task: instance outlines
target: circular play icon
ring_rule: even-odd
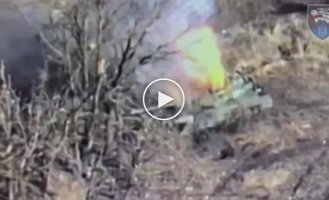
[[[184,108],[185,100],[185,96],[182,87],[176,82],[170,79],[165,78],[161,78],[153,81],[145,88],[143,95],[143,105],[145,110],[149,115],[155,119],[164,121],[173,119],[179,115]],[[175,95],[169,95],[171,94],[177,94]],[[170,91],[167,89],[170,88]],[[167,88],[166,90],[163,88]]]

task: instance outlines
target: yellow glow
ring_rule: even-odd
[[[184,57],[188,60],[190,64],[186,69],[189,74],[189,78],[194,79],[197,84],[201,87],[206,89],[217,90],[223,89],[225,85],[226,79],[226,73],[221,57],[216,37],[216,35],[210,27],[205,26],[190,31],[186,33],[180,37],[176,40],[176,44],[178,48]]]

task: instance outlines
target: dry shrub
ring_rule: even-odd
[[[158,124],[150,129],[148,120],[129,113],[136,105],[136,88],[132,77],[137,65],[146,59],[155,57],[161,47],[152,48],[144,41],[148,28],[158,17],[158,4],[150,5],[151,12],[140,12],[140,6],[137,1],[127,0],[121,2],[97,0],[78,0],[74,1],[50,1],[46,3],[53,8],[49,21],[40,34],[41,40],[45,47],[46,63],[45,70],[41,72],[40,83],[34,92],[31,102],[22,104],[12,91],[4,77],[0,104],[1,122],[0,142],[1,156],[0,173],[1,185],[0,189],[3,199],[73,199],[130,199],[131,195],[126,193],[133,188],[137,190],[148,182],[160,196],[169,184],[161,179],[175,178],[175,188],[169,188],[167,193],[178,199],[194,196],[205,196],[210,193],[215,184],[209,181],[212,168],[206,169],[207,162],[199,159],[185,148],[179,149],[178,145],[185,145],[186,141],[173,134],[167,134],[167,129]],[[159,155],[164,156],[146,164],[140,153],[152,151],[156,150]],[[158,176],[151,175],[159,170],[165,174]],[[172,173],[169,177],[165,172]],[[139,167],[135,169],[139,162]]]
[[[82,199],[171,199],[207,199],[214,193],[221,180],[221,167],[207,158],[201,158],[190,149],[189,139],[185,140],[154,121],[143,119],[139,116],[130,115],[131,108],[135,107],[134,87],[130,78],[139,60],[136,56],[141,48],[146,29],[156,18],[156,13],[146,21],[131,21],[127,24],[125,13],[137,9],[131,0],[109,5],[101,1],[87,1],[77,0],[60,4],[58,0],[53,4],[57,8],[52,14],[53,21],[46,28],[41,36],[48,51],[47,66],[41,77],[41,83],[30,103],[22,105],[3,76],[0,99],[0,199]],[[256,23],[232,29],[232,37],[225,52],[230,65],[245,69],[262,77],[289,63],[291,58],[306,57],[326,60],[328,56],[328,45],[311,38],[303,20],[296,18],[289,21],[294,23]],[[260,144],[273,138],[269,134],[257,139]],[[249,186],[260,181],[261,175],[249,181]],[[287,175],[284,171],[280,184],[286,180]],[[76,192],[77,196],[71,196],[72,190]],[[64,184],[68,190],[60,189]]]
[[[56,4],[57,8],[55,15],[51,15],[50,23],[44,26],[44,30],[40,34],[41,40],[45,46],[46,68],[41,74],[40,83],[32,95],[32,101],[23,104],[14,93],[8,81],[2,76],[2,88],[0,96],[0,141],[0,160],[1,199],[31,199],[124,199],[127,191],[133,184],[132,175],[134,168],[138,161],[138,154],[140,147],[139,132],[143,132],[143,124],[140,117],[130,114],[131,108],[135,107],[134,88],[130,77],[133,73],[138,60],[136,56],[146,34],[146,27],[154,21],[155,17],[151,17],[143,21],[144,18],[136,17],[133,21],[125,16],[126,12],[131,12],[139,8],[133,1],[115,2],[101,1],[86,1],[78,0],[63,4]],[[81,195],[71,196],[72,189],[76,192],[81,191]],[[69,190],[60,189],[60,185],[65,186]],[[58,180],[53,179],[56,175]]]
[[[221,179],[221,169],[219,165],[211,160],[209,157],[200,157],[196,152],[191,149],[191,138],[188,137],[184,138],[171,131],[155,126],[149,126],[149,134],[144,136],[144,140],[148,141],[145,145],[140,154],[140,163],[136,168],[134,175],[136,186],[129,191],[128,199],[148,199],[152,200],[169,199],[179,200],[190,199],[208,199],[212,194],[220,183]],[[153,141],[152,143],[148,142]]]
[[[276,70],[276,68],[286,68],[288,62],[300,59],[304,61],[313,60],[317,60],[317,62],[326,61],[328,57],[329,47],[328,42],[320,40],[313,36],[309,29],[304,15],[294,14],[275,19],[269,18],[271,19],[266,18],[257,21],[253,21],[242,26],[237,26],[229,29],[230,40],[223,41],[223,53],[228,61],[230,66],[240,70],[243,70],[247,73],[254,73],[256,76],[262,74],[267,75],[269,74],[265,72]]]

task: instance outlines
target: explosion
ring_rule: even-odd
[[[177,0],[175,1],[169,1],[164,8],[164,17],[160,18],[157,22],[150,27],[148,37],[148,42],[155,46],[167,46],[163,44],[169,44],[166,51],[170,52],[174,52],[162,59],[154,60],[142,66],[137,73],[138,80],[142,85],[159,78],[168,78],[174,80],[183,88],[187,103],[201,97],[206,93],[211,92],[216,92],[226,88],[226,71],[223,65],[221,54],[217,39],[217,35],[214,30],[215,24],[213,20],[217,22],[217,17],[218,11],[215,1],[211,0],[202,0],[204,1],[195,0],[187,1]],[[164,84],[161,88],[163,92],[179,100],[181,93],[171,86]]]
[[[207,26],[203,26],[189,31],[185,33],[178,38],[175,43],[183,58],[184,62],[182,67],[188,78],[194,83],[196,88],[202,89],[205,91],[217,91],[222,89],[225,87],[226,79],[226,73],[221,57],[220,49],[219,49],[215,33],[211,28]]]

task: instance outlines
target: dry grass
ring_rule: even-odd
[[[197,155],[192,149],[191,138],[183,138],[174,132],[169,132],[159,127],[154,127],[148,134],[153,134],[145,138],[146,145],[141,154],[141,164],[135,169],[136,187],[130,191],[129,199],[207,199],[212,192],[214,191],[220,180],[220,171],[216,163],[211,162],[210,158],[203,158]]]
[[[202,157],[181,138],[166,132],[158,127],[150,132],[158,133],[156,139],[151,140],[156,148],[149,149],[152,155],[136,169],[137,187],[130,192],[130,199],[287,199],[294,196],[298,193],[301,199],[308,199],[309,193],[303,193],[300,185],[312,184],[305,180],[303,176],[308,176],[309,170],[324,157],[328,135],[325,131],[327,122],[327,115],[317,109],[327,106],[328,88],[328,74],[325,67],[329,62],[328,55],[328,42],[316,39],[309,30],[303,16],[297,15],[291,15],[274,20],[256,21],[243,26],[230,29],[231,39],[224,42],[225,48],[224,56],[233,70],[239,70],[256,77],[275,99],[275,108],[260,119],[256,119],[234,135],[227,135],[226,138],[234,148],[235,156],[231,159],[224,160],[219,162],[212,159],[221,147],[220,137],[213,136],[202,145],[207,147]],[[316,190],[313,194],[322,198],[324,194]],[[313,180],[320,173],[315,171],[309,180]],[[161,137],[161,133],[166,134],[165,138]]]
[[[292,196],[302,199],[319,199],[326,195],[322,191],[314,192],[312,198],[304,190],[312,187],[312,181],[317,182],[319,176],[327,177],[320,165],[325,169],[327,157],[323,149],[327,148],[328,130],[327,124],[328,112],[328,79],[329,47],[328,42],[319,41],[310,34],[303,17],[296,15],[263,22],[256,21],[244,26],[230,29],[231,38],[223,44],[226,48],[224,53],[231,70],[239,69],[256,77],[268,90],[275,100],[275,108],[261,119],[256,119],[233,135],[226,134],[225,138],[234,149],[234,155],[224,160],[213,160],[214,154],[221,147],[217,136],[210,136],[211,142],[205,141],[203,145],[215,151],[202,149],[205,153],[201,156],[190,138],[177,135],[175,130],[155,121],[138,116],[129,116],[129,112],[134,106],[134,89],[125,74],[131,71],[131,62],[126,59],[122,50],[116,58],[97,57],[101,44],[96,42],[93,53],[78,49],[89,43],[78,39],[49,42],[54,51],[48,55],[63,69],[56,71],[57,75],[45,73],[42,84],[29,104],[22,105],[12,92],[4,76],[0,98],[0,199],[20,200],[51,199],[98,199],[102,200],[117,199],[183,200],[220,199],[287,199]],[[52,88],[52,94],[48,96],[50,86],[59,79],[63,85],[59,88]],[[104,70],[104,59],[109,62],[112,58],[119,62],[106,63],[108,68]],[[106,70],[114,73],[108,77],[104,75]],[[55,24],[54,28],[58,28],[62,24]],[[81,56],[87,56],[82,63]],[[325,181],[321,180],[322,185],[327,186]],[[319,168],[313,167],[314,163],[318,164]],[[73,46],[60,46],[68,43]],[[129,70],[120,73],[123,68]]]

